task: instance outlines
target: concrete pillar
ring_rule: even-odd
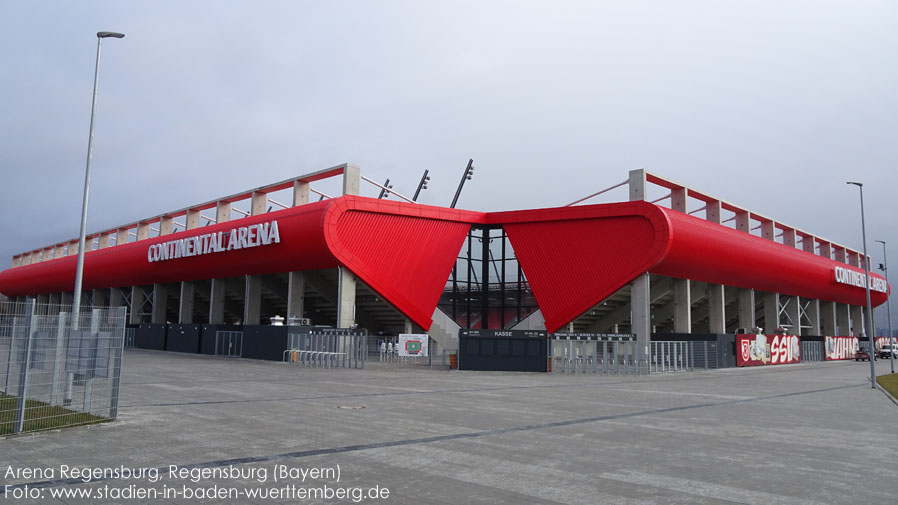
[[[409,319],[405,319],[404,324],[404,333],[407,334],[412,334],[413,332],[413,324],[411,320]]]
[[[139,223],[137,227],[136,235],[136,239],[138,241],[147,239],[149,237],[150,227],[150,223]]]
[[[860,336],[864,331],[864,307],[857,305],[850,305],[849,309],[850,314],[851,336]]]
[[[828,336],[836,336],[838,335],[836,327],[836,303],[829,301],[819,301],[820,312],[821,334]]]
[[[225,279],[211,279],[210,294],[209,324],[224,324],[224,311],[226,287]]]
[[[652,331],[650,299],[650,277],[647,272],[637,276],[631,283],[631,332],[635,334],[637,338],[637,359],[646,359]]]
[[[110,246],[110,241],[111,235],[107,233],[106,233],[99,235],[98,245],[98,249],[102,249],[106,248]]]
[[[709,319],[709,332],[713,334],[722,334],[726,333],[726,316],[725,309],[726,305],[725,294],[725,286],[718,284],[708,284],[708,297]]]
[[[837,331],[837,336],[851,336],[851,329],[850,320],[851,322],[850,306],[846,304],[837,303],[835,304],[836,316],[836,321],[838,326]]]
[[[816,299],[800,299],[801,302],[807,302],[807,307],[805,311],[811,327],[807,329],[805,335],[820,336],[824,334],[821,331],[820,305],[820,301]]]
[[[93,309],[106,308],[108,307],[108,289],[93,289],[91,297],[91,304]]]
[[[830,242],[820,241],[819,255],[828,259],[832,259],[832,246]]]
[[[60,244],[55,247],[55,248],[53,256],[55,258],[61,258],[65,256],[65,244]]]
[[[62,292],[64,293],[60,293],[60,303],[61,305],[70,306],[73,304],[73,292]]]
[[[130,324],[137,324],[141,323],[141,320],[139,312],[144,302],[144,296],[142,291],[139,286],[132,286],[131,291],[131,312],[129,318]]]
[[[69,242],[66,249],[66,256],[70,256],[77,255],[78,253],[79,245],[79,241],[75,240],[76,241]]]
[[[230,220],[231,208],[231,204],[228,202],[218,202],[216,206],[216,222],[219,223],[226,222]]]
[[[310,194],[310,187],[308,182],[298,180],[294,181],[293,206],[303,205],[309,202]]]
[[[287,322],[291,317],[302,318],[304,313],[304,292],[305,278],[303,272],[288,272],[288,281]]]
[[[637,359],[646,359],[652,331],[651,316],[650,287],[650,275],[646,272],[637,276],[631,283],[631,332],[637,336]],[[645,169],[629,170],[629,201],[644,201],[646,197],[646,174]]]
[[[50,305],[57,306],[61,304],[61,294],[59,293],[50,293],[48,298],[48,302]]]
[[[794,229],[787,229],[789,228],[783,230],[783,244],[792,248],[796,248],[797,244],[797,237],[796,233]]]
[[[739,327],[750,330],[758,325],[755,318],[755,293],[753,289],[744,289],[740,288],[737,293],[738,299],[738,304],[739,312],[738,316],[739,320]]]
[[[159,235],[167,235],[172,233],[173,227],[173,219],[170,217],[161,217],[159,224]]]
[[[193,282],[181,282],[179,301],[179,324],[192,324],[195,300],[195,288]]]
[[[801,331],[800,316],[801,310],[799,305],[800,301],[799,297],[794,296],[780,295],[780,301],[785,304],[784,310],[789,319],[792,321],[792,327],[788,329],[789,334],[796,335],[801,335]]]
[[[338,328],[348,328],[355,324],[356,279],[354,275],[347,269],[343,267],[338,267],[338,296],[337,319],[336,323]]]
[[[762,296],[763,303],[764,325],[764,334],[773,334],[780,324],[778,311],[779,309],[779,295],[776,293],[764,293]]]
[[[166,322],[168,290],[167,286],[163,284],[153,284],[153,306],[151,323],[156,324],[165,324]]]
[[[859,260],[860,262],[860,256],[857,252],[853,251],[847,251],[846,253],[847,259],[847,263],[852,266],[859,267],[860,265]]]
[[[243,321],[243,325],[257,325],[261,324],[260,320],[261,314],[261,302],[262,282],[260,277],[247,275],[245,279],[244,314]]]
[[[677,333],[691,333],[692,329],[691,312],[691,284],[689,280],[681,279],[674,279],[674,291],[675,295],[674,300],[675,304],[674,325],[674,331]]]
[[[686,192],[686,188],[677,188],[671,190],[671,209],[681,212],[686,213],[687,209]]]
[[[128,243],[129,237],[129,230],[121,228],[116,231],[116,245],[122,245]]]
[[[347,164],[344,169],[343,178],[343,195],[358,195],[360,188],[360,167],[352,164]]]
[[[816,241],[816,237],[808,235],[802,235],[802,250],[816,255],[816,246],[815,248]]]
[[[847,256],[846,251],[843,247],[837,246],[832,246],[834,254],[834,260],[841,263],[847,263]]]
[[[761,237],[771,241],[775,241],[775,223],[772,221],[766,221],[761,223]]]
[[[267,194],[260,192],[253,191],[251,199],[250,215],[258,215],[266,213],[267,205],[268,201]]]
[[[200,225],[200,210],[191,209],[187,211],[185,218],[185,225],[187,230],[198,228]]]
[[[226,288],[225,279],[211,279],[210,294],[209,324],[224,324],[224,311]],[[218,201],[216,207],[216,223],[223,223],[230,220],[231,208],[231,204],[228,202]]]
[[[111,288],[110,291],[108,307],[112,308],[116,308],[122,306],[124,299],[123,295],[122,288]]]

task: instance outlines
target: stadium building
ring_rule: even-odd
[[[807,336],[858,335],[864,332],[865,280],[863,254],[814,234],[639,169],[618,184],[564,207],[485,213],[358,196],[363,177],[358,166],[346,164],[90,234],[84,264],[82,303],[93,307],[127,306],[131,325],[170,328],[162,348],[202,353],[202,327],[267,325],[274,315],[305,324],[364,329],[375,335],[426,332],[443,348],[455,348],[459,329],[506,329],[635,334],[639,349],[666,335],[722,335],[756,327]],[[30,297],[43,304],[71,304],[78,243],[77,238],[14,256],[11,268],[0,273],[0,292],[18,302]],[[883,277],[871,273],[870,283],[873,306],[885,303],[889,289]],[[331,197],[311,186],[331,177],[341,179],[342,195]],[[628,194],[619,203],[587,204],[588,198],[615,191]],[[178,344],[178,337],[191,332],[190,342]]]

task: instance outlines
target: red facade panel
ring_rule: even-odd
[[[505,229],[544,316],[548,332],[554,331],[611,295],[641,273],[648,270],[664,257],[668,243],[670,231],[666,217],[656,206],[642,202],[626,203],[517,213],[493,217],[506,221]]]
[[[670,219],[672,231],[669,250],[661,262],[650,270],[655,274],[760,290],[790,295],[821,299],[856,305],[866,305],[865,290],[856,286],[836,283],[833,270],[837,266],[863,273],[862,269],[843,264],[836,261],[739,231],[679,212],[664,208],[659,208]],[[872,304],[876,306],[885,302],[887,294],[871,291]],[[880,279],[884,278],[871,272],[871,276]]]

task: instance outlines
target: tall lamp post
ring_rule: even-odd
[[[897,347],[893,345],[891,317],[890,304],[890,293],[887,293],[887,306],[888,328],[888,338],[887,342],[891,345],[890,350],[890,355],[891,373],[895,374],[894,360],[895,356],[894,355]],[[875,241],[883,245],[884,263],[882,264],[880,269],[885,273],[887,288],[888,290],[888,273],[887,268],[886,245],[885,241],[877,240]]]
[[[865,228],[864,206],[863,199],[863,183],[848,181],[847,184],[855,185],[859,187],[860,191],[861,214],[862,222],[862,235],[863,245],[864,263],[866,279],[865,285],[867,310],[866,317],[866,329],[870,347],[869,349],[870,357],[869,361],[871,369],[871,388],[876,388],[875,371],[875,355],[874,336],[872,320],[872,310],[870,292],[869,258],[867,254]]]
[[[124,34],[120,33],[103,31],[97,33],[98,42],[97,47],[96,61],[91,113],[86,169],[83,197],[79,242],[72,312],[73,316],[73,328],[78,330],[80,321],[80,312],[85,244],[90,179],[94,132],[96,102],[97,102],[99,70],[101,50],[101,41],[105,38],[123,38]]]

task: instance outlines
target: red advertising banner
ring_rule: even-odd
[[[790,335],[762,335],[740,334],[736,336],[737,350],[737,366],[758,366],[797,363],[801,363],[801,349],[799,337]]]
[[[840,360],[853,359],[858,348],[858,337],[836,336],[825,336],[825,360]]]

